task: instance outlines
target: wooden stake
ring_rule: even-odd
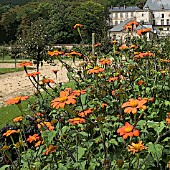
[[[95,33],[92,33],[92,56],[94,56],[94,50],[95,38]]]

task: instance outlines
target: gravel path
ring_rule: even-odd
[[[18,71],[20,72],[8,73],[0,75],[0,106],[3,106],[5,101],[10,98],[12,98],[21,95],[29,95],[34,93],[35,91],[35,90],[28,77],[26,77],[26,75],[25,71]],[[61,63],[56,62],[56,66],[52,66],[46,63],[44,63],[43,67],[40,67],[40,73],[41,71],[40,77],[40,81],[45,75],[45,77],[50,78],[56,81],[56,82],[56,83],[63,82],[67,82],[68,80],[67,76],[67,72],[65,68],[63,66],[61,69]],[[0,63],[0,68],[14,68],[14,64],[2,63]],[[59,70],[57,80],[56,80],[55,75],[52,71],[53,70]],[[33,72],[36,70],[30,70],[27,72]]]

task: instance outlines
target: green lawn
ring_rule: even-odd
[[[22,115],[20,110],[19,109],[17,105],[7,105],[9,106],[1,107],[0,108],[0,128],[4,127],[5,126],[7,125],[5,124],[13,124],[12,119],[18,116],[21,116]],[[28,101],[34,101],[35,99],[35,97],[32,97],[26,101],[22,102],[22,107],[24,110],[27,109]],[[27,114],[31,114],[31,112],[27,111]]]
[[[17,67],[19,68],[0,68],[0,74],[10,73],[15,72],[21,71],[25,70],[21,67]],[[35,68],[28,67],[27,69],[32,70]]]

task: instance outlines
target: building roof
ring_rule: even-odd
[[[170,9],[170,0],[147,0],[147,1],[143,8],[144,9],[148,8],[153,11],[157,10],[161,10],[166,9],[164,10],[169,9]]]
[[[109,32],[119,32],[125,29],[124,27],[128,22],[132,21],[133,18],[129,18],[131,19],[128,19],[124,21],[119,24],[114,26],[114,27],[109,30]]]
[[[125,6],[123,7],[110,7],[109,12],[122,12],[120,11],[127,12],[133,12],[137,10],[139,10],[141,9],[136,6],[131,6],[127,7]]]
[[[124,26],[129,22],[133,20],[135,18],[132,18],[128,19],[124,21],[119,24],[114,26],[114,27],[107,31],[112,32],[120,32],[124,30],[125,29]],[[143,24],[140,24],[140,22],[136,29],[137,30],[146,29],[147,28],[151,28],[152,33],[153,31],[152,25],[148,25],[147,23],[147,25]]]

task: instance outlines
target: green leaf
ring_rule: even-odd
[[[87,149],[82,147],[78,146],[78,160],[81,159]]]
[[[159,135],[160,131],[161,133],[162,131],[163,130],[165,126],[164,122],[158,122],[148,121],[147,124],[149,128],[153,128]]]
[[[5,169],[11,166],[9,165],[5,165],[1,167],[0,166],[0,170],[7,170]]]
[[[170,106],[170,101],[165,100],[165,104],[166,106]]]
[[[42,136],[44,143],[48,145],[51,144],[52,141],[55,136],[56,136],[57,132],[55,131],[43,131],[42,134]]]
[[[110,141],[109,139],[109,143],[116,145],[118,145],[118,143],[115,139],[111,139]]]
[[[149,94],[150,92],[150,88],[148,86],[146,89],[146,94]]]
[[[151,142],[148,143],[149,149],[148,147],[148,152],[152,154],[152,158],[153,157],[155,161],[159,162],[162,158],[162,154],[163,146],[159,144],[154,144]]]
[[[164,142],[166,142],[170,140],[170,137],[166,137],[163,141]]]
[[[87,94],[83,94],[80,96],[81,98],[82,105],[85,105],[86,104],[86,100]]]

